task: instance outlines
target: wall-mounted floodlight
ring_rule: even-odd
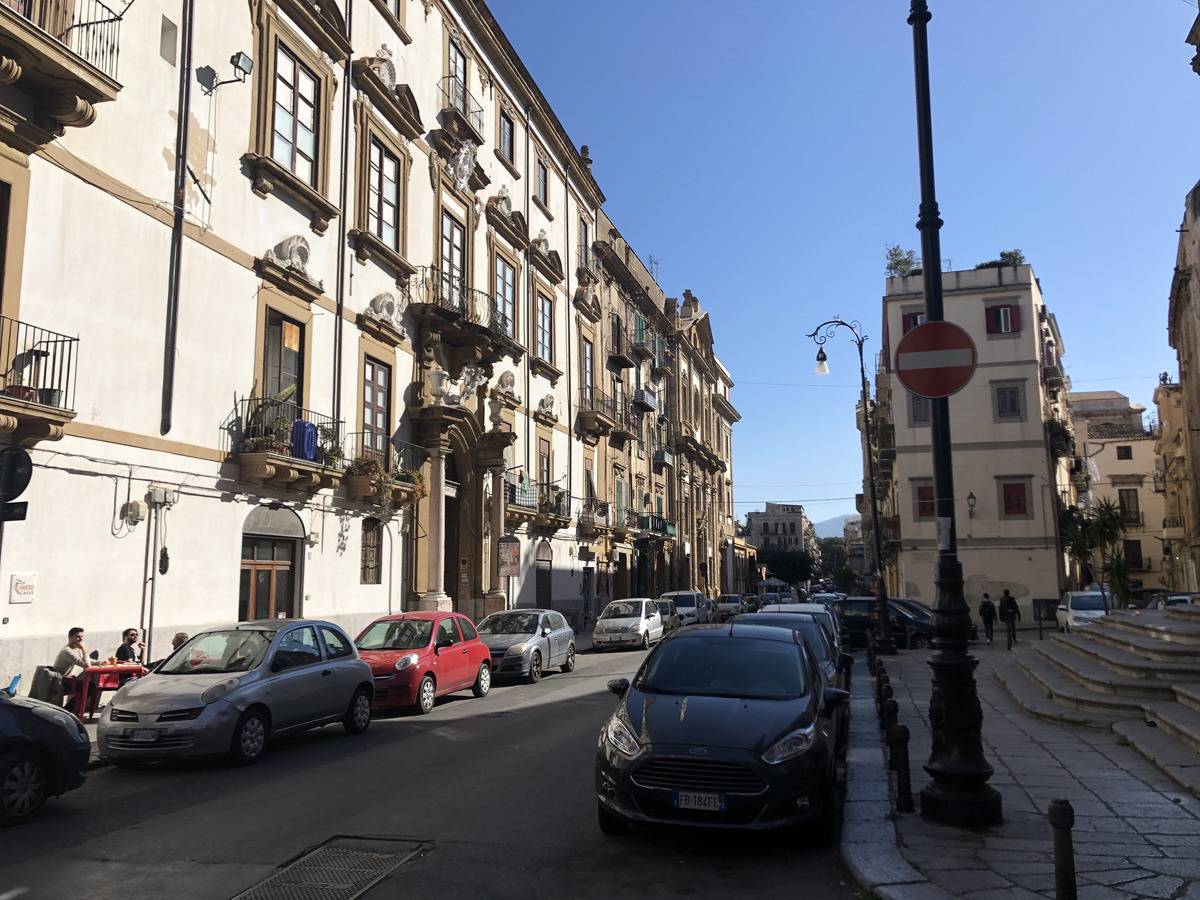
[[[240,51],[231,56],[230,62],[234,67],[239,74],[238,79],[242,81],[252,73],[253,61],[246,53]]]
[[[222,85],[235,82],[244,83],[252,72],[253,66],[253,59],[247,54],[240,51],[230,56],[230,62],[234,69],[234,78],[219,81],[216,71],[211,67],[207,66],[197,69],[196,76],[206,95],[211,95]]]

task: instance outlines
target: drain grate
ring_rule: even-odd
[[[419,853],[433,848],[430,842],[412,840],[356,837],[336,837],[304,855],[262,882],[237,895],[231,900],[354,900]]]

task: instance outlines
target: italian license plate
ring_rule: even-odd
[[[160,732],[156,730],[134,730],[129,733],[130,742],[143,742],[147,743],[156,741],[160,736]]]
[[[679,809],[691,809],[718,812],[724,812],[726,808],[724,795],[719,794],[684,792],[674,792],[674,806]]]

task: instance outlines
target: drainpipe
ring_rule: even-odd
[[[192,63],[194,0],[183,0],[181,19],[181,57],[175,161],[174,213],[171,237],[161,408],[160,434],[167,435],[172,425],[173,393],[177,347],[178,320],[187,164],[186,160],[190,119],[190,79]]]
[[[574,442],[571,424],[573,420],[571,411],[572,401],[571,329],[570,300],[570,275],[567,273],[566,296],[566,319],[567,323],[564,365],[565,363],[567,397],[565,407],[568,432],[568,445],[567,493],[569,500],[574,498],[573,489],[573,454]],[[570,188],[571,169],[568,163],[565,167],[564,190],[564,263],[568,272],[570,268]]]
[[[336,269],[336,304],[332,392],[333,390],[333,404],[332,415],[335,422],[341,421],[341,404],[343,344],[343,319],[346,291],[345,282],[347,227],[346,219],[348,182],[347,174],[349,167],[347,157],[349,145],[350,115],[350,97],[352,81],[352,52],[347,57],[344,68],[342,109],[341,160],[339,182],[339,217]],[[346,37],[352,37],[352,18],[353,0],[346,0]],[[339,441],[346,436],[339,434]]]
[[[531,376],[529,364],[529,347],[533,335],[534,293],[532,273],[532,256],[528,244],[525,253],[526,313],[525,317],[527,333],[526,338],[525,396],[527,407],[532,403],[531,393]],[[525,190],[525,206],[524,213],[527,224],[530,219],[531,198],[530,189],[530,133],[532,105],[527,105],[526,112],[524,176]],[[531,435],[530,430],[530,418],[527,412],[525,416],[525,468],[529,469]]]

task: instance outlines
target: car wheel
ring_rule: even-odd
[[[425,675],[419,683],[415,708],[419,714],[427,714],[433,710],[436,698],[436,685],[431,675]]]
[[[930,646],[930,642],[928,636],[924,635],[914,635],[911,641],[911,649],[917,650],[926,649]]]
[[[1057,632],[1060,633],[1064,633],[1064,628],[1061,624],[1057,624]]]
[[[0,822],[7,825],[19,823],[30,819],[41,809],[49,795],[49,774],[43,761],[34,753],[22,750],[14,752],[0,758]]]
[[[643,635],[640,649],[644,651],[648,649],[650,644],[649,633],[644,631]]]
[[[541,655],[539,651],[535,650],[531,657],[528,678],[529,683],[536,683],[541,680],[542,670]]]
[[[608,835],[619,835],[627,833],[629,826],[627,821],[608,810],[603,804],[598,802],[598,821],[599,827],[603,834]]]
[[[576,662],[576,650],[573,643],[569,645],[566,659],[561,667],[561,671],[564,673],[570,673],[574,671]]]
[[[343,727],[348,734],[360,734],[368,730],[371,718],[372,693],[367,687],[360,687],[353,696],[343,720]]]
[[[477,677],[472,688],[473,694],[476,698],[483,698],[489,693],[491,681],[491,670],[489,664],[485,662],[480,667]]]
[[[266,714],[260,708],[251,708],[242,714],[235,727],[229,753],[230,760],[237,765],[248,765],[257,761],[265,751],[269,732],[269,726]]]

